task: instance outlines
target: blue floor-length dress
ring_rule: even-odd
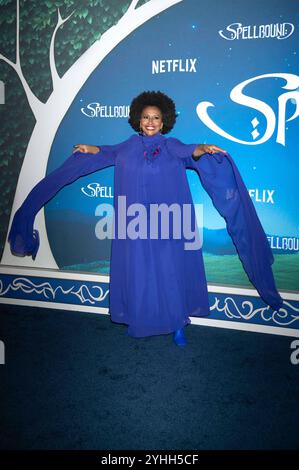
[[[244,183],[230,155],[222,153],[204,155],[197,161],[191,156],[197,144],[185,144],[174,138],[167,138],[159,133],[153,136],[133,135],[121,144],[101,146],[101,151],[96,154],[74,153],[58,168],[36,185],[15,214],[9,235],[12,253],[20,255],[30,255],[37,247],[36,231],[34,232],[34,219],[39,209],[62,188],[80,177],[111,165],[115,166],[114,179],[115,237],[112,241],[110,273],[110,312],[112,321],[127,324],[129,334],[138,337],[170,333],[188,324],[191,316],[205,316],[209,314],[207,286],[201,249],[186,250],[185,242],[190,240],[185,236],[182,217],[180,226],[182,237],[178,238],[170,222],[168,239],[159,224],[155,239],[149,237],[152,219],[149,215],[151,205],[175,205],[182,216],[184,207],[191,207],[191,221],[194,225],[195,215],[186,173],[186,168],[193,168],[198,172],[202,185],[211,197],[216,208],[226,221],[228,231],[234,243],[248,277],[266,303],[276,310],[280,308],[283,302],[276,288],[271,267],[273,256],[266,236]],[[122,208],[124,199],[126,209],[130,208],[130,213],[126,215],[126,224],[134,224],[141,204],[146,210],[141,219],[146,232],[136,225],[131,232],[131,238],[123,230],[124,211],[120,210],[120,199]]]

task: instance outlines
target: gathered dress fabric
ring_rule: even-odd
[[[10,243],[12,253],[21,256],[30,255],[36,247],[34,220],[37,213],[60,189],[80,177],[110,166],[114,165],[114,236],[112,240],[110,274],[110,313],[112,322],[128,324],[128,333],[135,337],[140,337],[170,333],[190,323],[190,317],[209,316],[208,292],[201,247],[186,250],[186,242],[191,248],[190,232],[185,233],[186,221],[183,216],[185,208],[189,208],[189,226],[198,237],[194,207],[186,173],[187,168],[196,170],[203,186],[212,199],[214,206],[225,219],[227,228],[248,277],[266,304],[277,310],[282,306],[283,301],[276,288],[272,270],[273,256],[266,236],[242,178],[231,156],[222,152],[212,155],[205,154],[195,161],[192,156],[197,144],[185,144],[172,137],[167,138],[159,133],[153,136],[133,135],[121,144],[100,146],[101,150],[97,154],[73,153],[62,165],[39,182],[32,190],[14,216],[8,239]],[[151,209],[154,205],[169,211],[169,229],[166,235],[161,220],[158,215],[158,225],[152,226]],[[179,224],[174,225],[174,213],[180,214]]]

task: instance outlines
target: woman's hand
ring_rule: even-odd
[[[98,146],[82,144],[76,144],[75,146],[74,144],[75,151],[74,149],[73,153],[78,152],[95,154],[99,152],[100,150],[100,148]]]
[[[197,159],[206,153],[211,154],[217,153],[220,152],[227,153],[226,151],[215,145],[211,144],[198,144],[193,153],[193,157],[194,157]]]

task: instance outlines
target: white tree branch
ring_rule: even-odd
[[[20,20],[19,9],[19,0],[17,0],[16,19],[16,63],[17,65],[20,64],[20,49],[19,32],[19,24]]]
[[[28,84],[23,74],[20,64],[18,62],[17,64],[11,61],[1,54],[0,55],[0,60],[2,60],[12,67],[16,72],[17,73],[22,84],[32,111],[36,119],[37,119],[38,116],[42,106],[44,105],[34,94]]]
[[[14,68],[15,71],[17,67],[16,64],[7,58],[2,54],[0,52],[0,60],[2,60],[8,64],[13,68]]]
[[[56,34],[59,28],[74,14],[75,10],[67,17],[64,19],[62,19],[59,8],[58,9],[58,18],[57,23],[52,35],[50,46],[49,54],[50,68],[52,80],[53,90],[55,89],[55,88],[58,84],[61,78],[59,77],[56,66],[55,59],[55,40]]]
[[[136,5],[138,4],[139,0],[132,0],[132,1],[126,13],[130,12],[131,10],[135,10]]]
[[[19,0],[17,0],[16,17],[16,63],[13,62],[7,58],[2,54],[0,54],[0,60],[2,60],[12,67],[18,75],[22,84],[28,100],[29,104],[36,119],[43,104],[34,94],[28,84],[23,74],[20,62],[20,52],[19,29],[19,22],[20,18],[19,11]]]
[[[117,26],[123,25],[128,23],[128,21],[133,23],[140,18],[140,25],[144,23],[142,19],[144,16],[148,16],[148,19],[153,17],[158,14],[175,4],[182,2],[184,0],[149,0],[149,1],[136,9],[136,6],[140,0],[132,0],[131,4],[125,13],[120,19],[117,24]],[[112,28],[109,29],[112,30]]]
[[[11,216],[10,225],[15,211],[20,205],[33,187],[46,173],[48,158],[56,132],[74,98],[91,74],[115,47],[135,30],[152,18],[171,7],[182,2],[184,0],[152,0],[135,9],[137,2],[131,2],[130,14],[123,16],[121,20],[107,31],[86,50],[65,73],[59,81],[58,87],[53,91],[45,104],[37,103],[36,107],[38,118],[29,141],[19,178]],[[47,236],[44,215],[42,210],[37,220],[37,227],[43,240],[37,258],[34,262],[29,259],[17,258],[11,254],[8,242],[6,243],[1,261],[2,264],[59,269],[52,253]],[[6,61],[16,69],[16,64]],[[28,102],[33,103],[34,97]],[[35,171],[32,171],[33,166]]]

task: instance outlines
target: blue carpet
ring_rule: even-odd
[[[65,311],[6,305],[0,305],[1,339],[6,345],[6,364],[0,366],[1,388],[1,449],[179,449],[198,450],[213,449],[299,449],[299,367],[290,363],[290,347],[292,338],[208,327],[188,326],[186,332],[189,344],[184,350],[173,345],[171,335],[138,339],[126,336],[126,326],[112,324],[108,316]]]

